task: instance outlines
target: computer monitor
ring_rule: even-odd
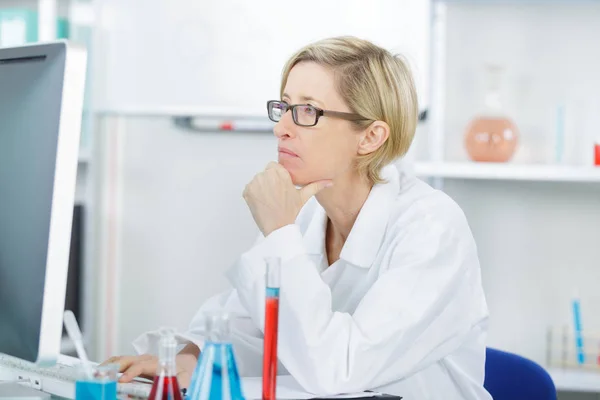
[[[71,235],[86,68],[86,52],[65,41],[47,43],[0,49],[0,352],[42,365],[51,365],[56,362],[60,349]]]

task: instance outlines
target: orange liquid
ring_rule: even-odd
[[[473,161],[488,162],[505,162],[512,158],[517,146],[519,133],[514,123],[508,119],[504,118],[479,117],[473,120],[469,126],[465,135],[465,146],[470,157]]]

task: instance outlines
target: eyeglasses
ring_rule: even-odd
[[[283,101],[272,100],[267,102],[267,106],[269,119],[278,123],[289,109],[292,113],[292,118],[295,124],[300,126],[307,127],[315,126],[321,116],[328,116],[353,121],[364,121],[369,120],[357,114],[344,112],[324,110],[314,106],[306,104],[290,105]]]

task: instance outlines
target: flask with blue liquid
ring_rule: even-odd
[[[193,374],[190,386],[186,396],[186,400],[244,400],[241,386],[241,382],[234,355],[230,335],[230,322],[229,315],[225,313],[216,313],[205,315],[205,332],[206,341],[199,358],[198,363]]]

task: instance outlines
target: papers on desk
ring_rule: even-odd
[[[277,399],[288,400],[295,400],[312,399],[317,397],[322,398],[333,399],[364,398],[373,397],[378,395],[381,393],[373,392],[363,392],[330,396],[325,397],[306,392],[290,375],[277,376],[277,384],[276,395]],[[246,377],[242,379],[243,392],[246,400],[260,400],[262,397],[262,377]]]

